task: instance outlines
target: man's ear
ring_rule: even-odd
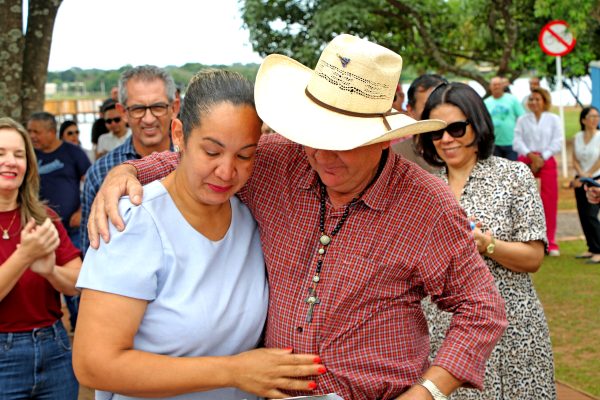
[[[123,118],[124,118],[125,122],[129,123],[128,118],[128,114],[126,111],[125,107],[120,103],[116,103],[115,107],[116,109]]]

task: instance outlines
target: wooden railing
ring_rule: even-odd
[[[51,100],[45,100],[44,107],[44,111],[48,112],[56,116],[59,120],[69,117],[76,120],[78,115],[92,114],[97,117],[99,109],[104,99],[81,99],[59,100],[49,99]]]

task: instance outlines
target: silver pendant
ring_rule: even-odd
[[[10,238],[9,233],[8,235],[8,230],[4,229],[3,230],[2,239],[5,240],[9,240]]]

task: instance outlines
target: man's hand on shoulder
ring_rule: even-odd
[[[118,211],[118,203],[121,196],[129,195],[132,203],[136,205],[141,204],[142,198],[142,187],[140,183],[137,179],[137,171],[135,167],[129,164],[122,164],[112,169],[107,175],[94,200],[90,211],[90,215],[87,228],[91,247],[95,249],[99,248],[99,236],[107,243],[110,238],[108,226],[108,218],[120,232],[125,228],[124,223]]]

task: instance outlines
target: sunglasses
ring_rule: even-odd
[[[109,125],[113,122],[118,123],[122,122],[121,121],[121,117],[117,117],[113,118],[109,118],[105,119],[105,123]]]
[[[464,136],[466,132],[466,128],[471,123],[468,121],[458,121],[449,124],[443,129],[436,131],[430,132],[431,137],[434,142],[443,138],[444,132],[448,132],[449,135],[454,138],[459,138]]]
[[[75,130],[73,131],[67,131],[64,133],[68,136],[78,135],[80,132],[79,130]]]

